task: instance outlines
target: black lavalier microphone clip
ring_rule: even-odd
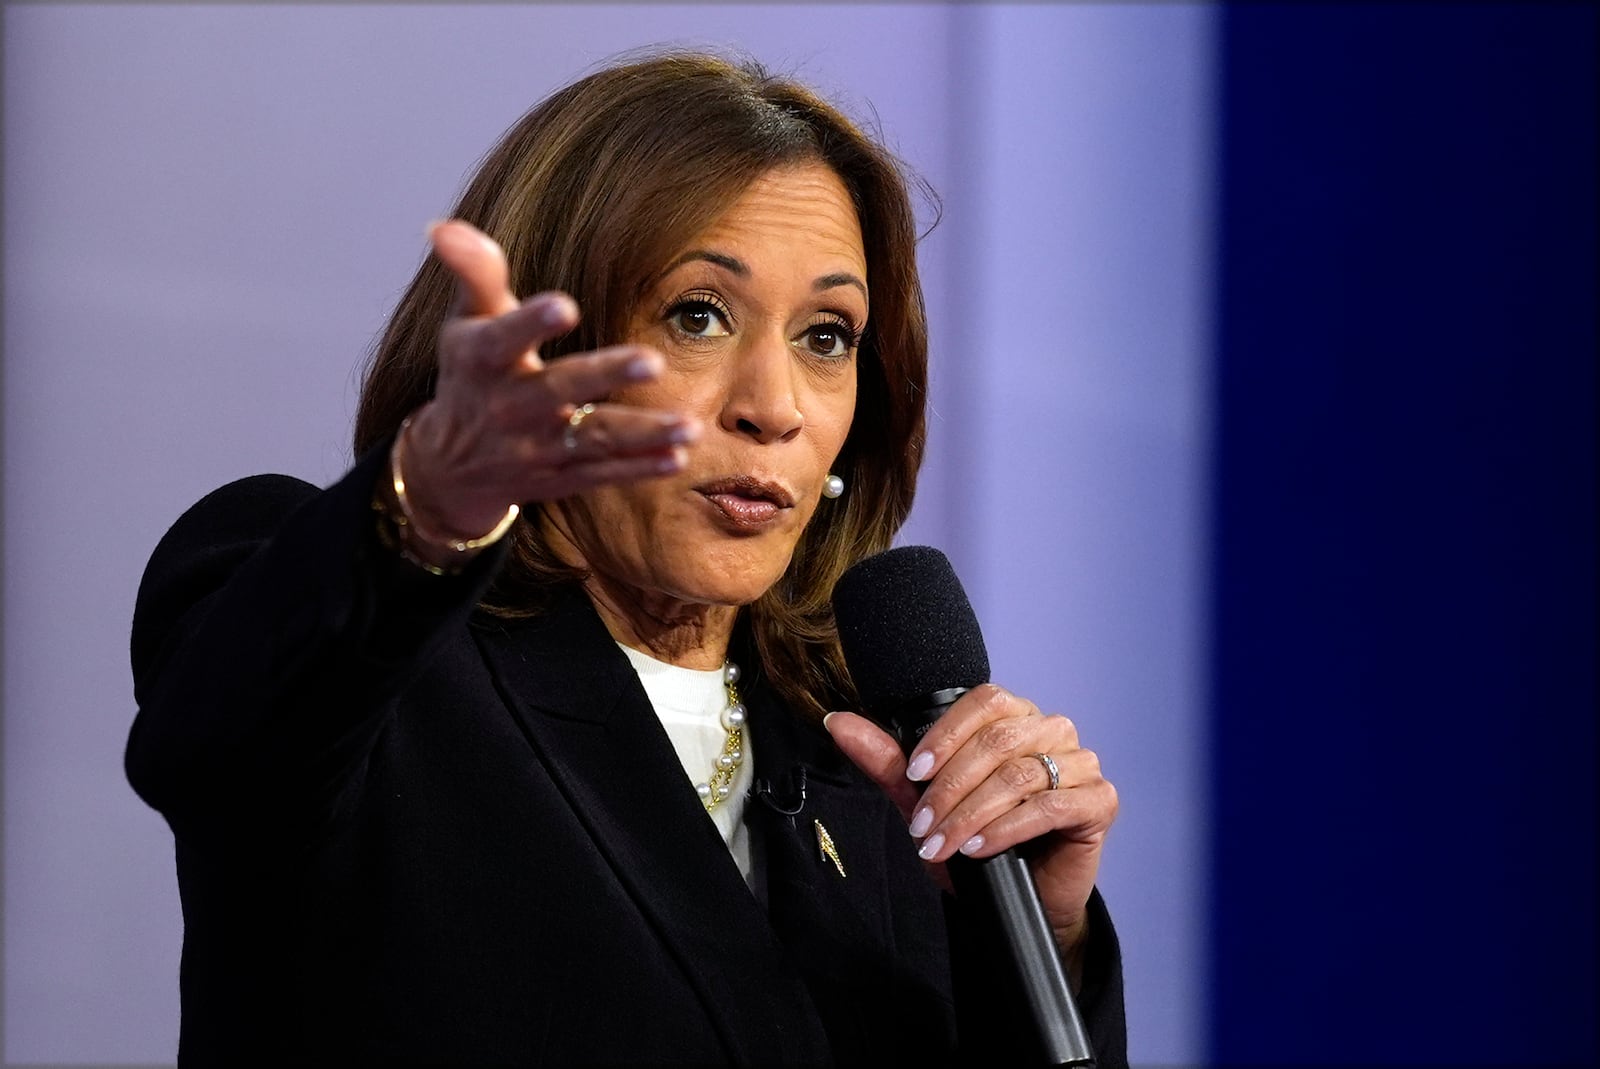
[[[785,792],[788,798],[780,798],[772,782],[764,779],[755,779],[749,794],[780,815],[792,818],[801,812],[807,800],[807,768],[803,765],[796,765],[785,778],[789,789]]]

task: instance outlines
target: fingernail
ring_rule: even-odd
[[[697,422],[689,421],[671,428],[668,437],[669,441],[680,444],[685,444],[696,440],[700,434],[700,428]]]
[[[920,838],[927,833],[933,822],[933,816],[931,808],[925,806],[920,808],[915,812],[909,827],[909,834],[915,838]]]
[[[906,771],[907,778],[913,781],[920,781],[926,777],[931,769],[934,759],[932,753],[924,751],[913,758]]]
[[[974,835],[961,846],[960,852],[967,855],[971,855],[982,849],[986,839],[981,835]]]
[[[637,381],[652,379],[658,375],[663,369],[664,363],[661,358],[652,354],[647,354],[633,358],[625,367],[625,374],[627,378]]]
[[[541,323],[547,326],[556,326],[564,324],[573,317],[574,311],[571,300],[558,298],[550,301],[545,307],[540,316]]]
[[[829,721],[835,716],[839,715],[837,711],[826,713],[822,720],[822,725],[831,735],[831,728],[829,728]]]
[[[930,860],[937,854],[944,844],[945,838],[943,833],[936,833],[925,841],[918,852],[918,856],[925,861]]]
[[[486,251],[492,254],[503,255],[503,249],[495,238],[480,228],[474,226],[476,238]]]
[[[671,454],[658,460],[655,466],[657,471],[664,474],[674,472],[683,466],[684,460],[679,449],[674,448]]]

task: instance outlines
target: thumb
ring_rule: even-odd
[[[851,712],[831,712],[823,719],[823,725],[841,751],[865,774],[886,792],[908,823],[920,797],[922,787],[905,778],[906,760],[894,738],[867,718]]]
[[[518,302],[509,287],[509,270],[504,252],[494,240],[472,225],[460,220],[445,220],[430,225],[427,234],[436,255],[458,280],[458,294],[454,314],[470,316],[497,316],[518,308]]]

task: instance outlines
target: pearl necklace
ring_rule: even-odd
[[[723,748],[708,779],[695,785],[695,789],[708,813],[730,796],[733,782],[743,761],[743,731],[748,715],[746,707],[741,703],[736,685],[740,677],[740,669],[731,661],[724,661],[723,678],[727,704],[720,717],[726,736]]]

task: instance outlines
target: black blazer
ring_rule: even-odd
[[[327,491],[278,475],[243,480],[210,494],[176,522],[155,551],[139,593],[131,644],[138,711],[126,753],[130,782],[172,825],[185,923],[180,1061],[186,1065],[890,1064],[1009,1059],[994,1043],[1018,1034],[1010,995],[986,972],[984,932],[928,881],[898,813],[817,728],[788,714],[754,674],[747,686],[756,777],[791,804],[805,769],[805,807],[793,818],[754,798],[747,808],[759,879],[752,895],[699,802],[630,666],[579,590],[536,618],[511,623],[473,612],[501,558],[488,553],[460,577],[430,577],[379,545],[369,502],[384,457],[380,449]],[[1119,959],[1099,897],[1084,1007],[1103,1067],[1125,1063]],[[847,873],[842,877],[818,849],[815,820],[830,832]]]

